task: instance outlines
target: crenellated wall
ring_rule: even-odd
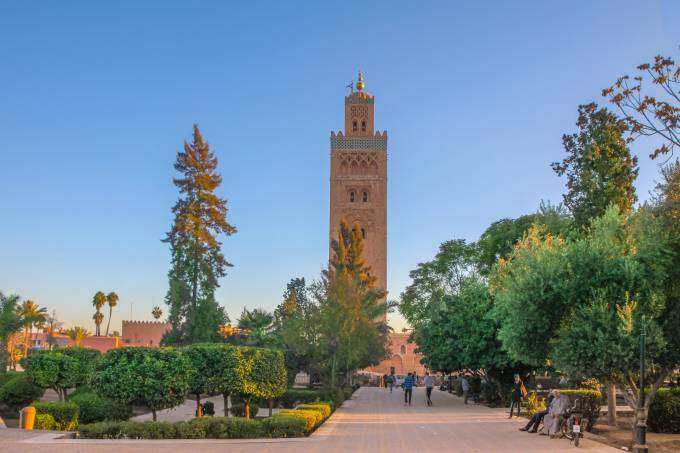
[[[171,329],[171,324],[166,322],[154,321],[124,321],[122,323],[122,338],[124,345],[146,346],[159,347],[163,334]]]

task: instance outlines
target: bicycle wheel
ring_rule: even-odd
[[[574,437],[574,444],[577,448],[579,445],[580,437],[581,437],[580,433],[576,433]]]

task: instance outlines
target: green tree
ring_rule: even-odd
[[[20,299],[18,295],[13,295],[7,296],[0,291],[0,373],[6,372],[10,354],[12,349],[11,340],[15,333],[20,331],[24,324],[24,320],[19,309],[18,311]]]
[[[189,389],[189,383],[194,372],[186,358],[177,350],[170,348],[125,347],[111,350],[98,362],[91,380],[92,387],[100,395],[111,399],[122,405],[140,405],[148,407],[151,411],[153,420],[157,421],[157,411],[182,404]]]
[[[19,310],[19,314],[24,321],[24,352],[23,350],[24,357],[28,357],[28,351],[33,327],[39,324],[45,323],[47,312],[45,308],[41,307],[31,300],[27,300],[22,303],[18,309]]]
[[[222,376],[224,372],[223,355],[221,350],[224,346],[210,342],[209,344],[194,344],[182,348],[181,352],[188,361],[190,366],[194,372],[190,374],[189,385],[189,393],[196,396],[197,411],[200,404],[202,394],[210,394],[219,393]]]
[[[106,336],[110,335],[109,334],[109,330],[112,313],[113,308],[118,305],[119,297],[115,292],[109,292],[106,296],[106,301],[109,307],[109,317],[107,323],[106,332]]]
[[[635,190],[633,183],[638,173],[637,158],[632,156],[623,135],[627,129],[627,124],[605,108],[598,109],[596,103],[579,106],[577,125],[580,132],[563,136],[563,143],[568,156],[561,162],[556,162],[551,165],[558,176],[567,176],[567,193],[563,196],[565,205],[572,212],[577,227],[581,228],[588,225],[591,220],[601,216],[611,204],[615,204],[621,212],[630,212],[636,199]]]
[[[93,319],[95,323],[95,336],[100,336],[100,326],[103,321],[103,315],[100,310],[105,306],[107,300],[105,294],[101,291],[97,291],[93,297],[92,306],[96,309]]]
[[[245,416],[250,419],[251,409],[251,402],[252,398],[265,399],[269,400],[270,414],[271,416],[272,400],[285,392],[287,385],[286,369],[282,352],[277,350],[262,348],[241,347],[239,349],[242,354],[242,362],[241,366],[245,372],[241,384],[239,391],[244,400],[245,408]]]
[[[175,168],[181,175],[173,180],[181,195],[173,209],[175,217],[172,227],[164,241],[170,244],[172,260],[169,276],[169,290],[166,298],[172,330],[164,341],[181,344],[217,340],[219,326],[226,323],[227,318],[223,308],[218,305],[215,299],[215,291],[219,284],[218,280],[225,275],[227,267],[231,266],[223,256],[218,236],[223,234],[228,236],[236,232],[236,228],[227,222],[227,212],[226,201],[215,194],[222,181],[217,169],[217,159],[201,136],[198,126],[194,125],[193,140],[190,144],[185,142],[184,151],[178,153]]]
[[[68,389],[75,387],[80,380],[78,373],[80,369],[76,359],[58,351],[38,351],[33,353],[27,358],[23,360],[23,365],[26,373],[37,386],[44,388],[51,388],[57,393],[60,401],[64,401],[67,393]]]
[[[320,341],[325,378],[331,387],[335,387],[339,384],[351,384],[353,372],[357,369],[378,363],[386,354],[388,328],[385,322],[385,314],[389,306],[382,301],[385,295],[384,291],[375,288],[375,277],[371,275],[370,269],[363,256],[363,235],[358,224],[351,228],[343,218],[337,240],[332,242],[333,253],[328,271],[323,274],[323,289],[319,305]],[[343,382],[337,379],[342,373],[345,377]]]

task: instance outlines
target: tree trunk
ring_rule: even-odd
[[[224,415],[225,417],[229,417],[229,395],[228,393],[224,393],[223,395],[224,407]]]
[[[607,404],[608,408],[607,415],[607,422],[609,426],[616,426],[617,424],[616,396],[616,387],[614,383],[610,381],[606,381],[607,390]]]
[[[28,327],[25,327],[24,330],[24,357],[27,357],[28,353],[28,344],[29,332]]]
[[[107,337],[109,333],[110,322],[112,313],[112,308],[113,307],[109,306],[109,317],[107,322],[106,335]]]
[[[268,401],[268,416],[271,417],[273,413],[273,399],[270,398]]]
[[[196,395],[196,411],[197,417],[201,417],[203,415],[202,412],[201,410],[200,412],[200,395],[198,392]]]
[[[157,421],[157,415],[156,410],[152,408],[151,410],[152,412],[152,419],[154,422]]]
[[[250,417],[250,397],[244,399],[245,418],[249,419]]]

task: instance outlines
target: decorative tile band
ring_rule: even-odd
[[[386,151],[387,149],[387,138],[347,138],[335,136],[336,137],[331,137],[331,150],[341,150],[358,149],[356,150],[371,149]]]
[[[353,96],[346,96],[345,99],[345,103],[348,104],[374,104],[374,98],[372,97],[368,98],[364,98]]]

